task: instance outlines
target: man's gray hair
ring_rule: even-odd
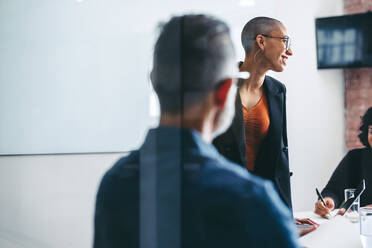
[[[278,26],[283,25],[280,21],[273,18],[267,17],[256,17],[247,22],[242,31],[241,36],[241,41],[244,49],[247,54],[253,47],[253,45],[258,34],[269,34],[278,27]]]
[[[174,17],[164,25],[155,46],[154,53],[152,76],[151,77],[153,86],[159,98],[161,111],[169,113],[179,113],[181,109],[195,103],[202,101],[207,93],[214,89],[223,79],[232,78],[235,67],[235,54],[230,36],[228,26],[223,22],[213,17],[202,15],[186,15],[184,16]]]

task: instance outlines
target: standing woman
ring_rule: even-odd
[[[240,71],[246,71],[250,73],[249,79],[239,82],[239,92],[236,99],[236,113],[232,124],[226,132],[215,139],[213,143],[219,151],[224,156],[246,168],[252,173],[272,181],[281,198],[288,207],[292,207],[291,201],[290,174],[288,160],[288,152],[286,122],[286,88],[282,83],[275,79],[266,75],[269,70],[280,72],[284,70],[287,60],[292,54],[290,42],[285,26],[278,20],[267,17],[256,17],[248,22],[244,27],[240,38],[245,51],[245,60],[240,65]]]
[[[250,73],[249,79],[239,82],[239,91],[235,103],[236,113],[232,124],[226,132],[216,138],[213,142],[219,152],[229,159],[246,168],[251,172],[263,178],[271,180],[284,203],[292,210],[289,166],[288,161],[288,152],[286,118],[286,88],[282,83],[266,74],[269,70],[281,73],[285,68],[287,59],[293,54],[290,45],[290,40],[285,27],[280,21],[267,17],[256,17],[248,22],[243,29],[241,38],[245,53],[245,60],[240,65],[240,71],[246,71]],[[310,219],[296,219],[296,224],[311,224],[312,228],[298,230],[301,236],[306,234],[316,229],[319,225]]]

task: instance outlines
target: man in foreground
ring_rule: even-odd
[[[236,89],[234,77],[236,73],[235,64],[235,56],[228,28],[225,23],[205,15],[187,15],[172,18],[163,28],[155,45],[153,69],[151,76],[153,86],[159,98],[161,114],[159,127],[150,130],[140,149],[119,160],[103,177],[97,196],[95,219],[94,247],[191,247],[298,247],[296,231],[288,208],[284,205],[270,182],[255,177],[246,170],[222,157],[210,143],[216,134],[221,133],[229,126],[234,115],[234,104]]]

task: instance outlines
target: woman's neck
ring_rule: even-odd
[[[250,73],[250,77],[246,80],[244,82],[243,86],[247,87],[248,89],[252,89],[252,90],[261,88],[263,84],[267,70],[267,69],[262,67],[260,61],[261,59],[258,58],[258,56],[254,56],[247,54],[244,61],[240,68],[240,71],[246,71]]]

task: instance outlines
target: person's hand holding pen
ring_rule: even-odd
[[[315,208],[314,212],[319,215],[323,217],[324,217],[332,211],[335,207],[333,199],[329,197],[325,197],[324,199],[324,203],[320,200],[318,200],[315,204]]]
[[[333,210],[335,206],[334,201],[332,198],[328,197],[323,198],[323,197],[317,188],[316,189],[316,193],[318,197],[318,200],[315,205],[315,209],[314,212],[319,215],[323,217],[328,218],[327,216],[330,216],[330,211],[332,211]]]

